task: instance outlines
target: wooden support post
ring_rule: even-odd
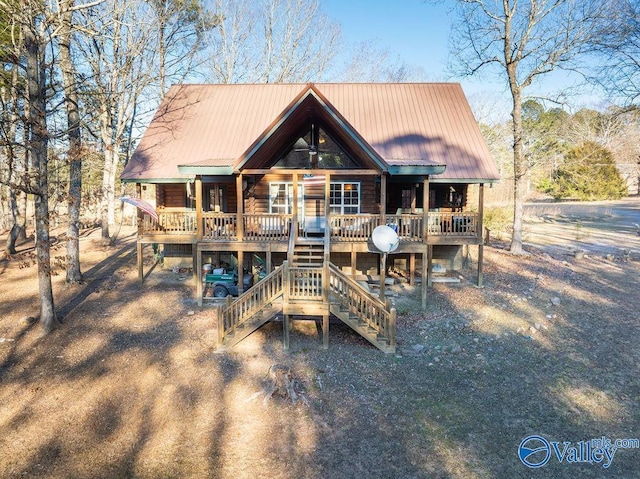
[[[380,197],[380,211],[381,225],[386,225],[386,213],[387,191],[387,180],[386,176],[383,172],[381,175],[380,190],[381,188]]]
[[[218,340],[218,346],[222,346],[224,338],[224,320],[222,312],[223,312],[223,305],[219,304],[220,305],[216,305],[217,327],[218,331],[218,336],[217,334]]]
[[[242,188],[243,184],[243,175],[239,174],[236,178],[236,184],[237,206],[237,216],[236,227],[237,241],[240,242],[243,240],[244,230],[243,216],[244,208],[244,204],[243,197],[244,193]]]
[[[293,196],[292,212],[293,216],[292,221],[293,226],[291,235],[292,234],[297,238],[299,233],[298,232],[299,225],[298,224],[298,217],[299,213],[298,208],[298,174],[294,172],[292,180]],[[303,203],[303,209],[304,207],[304,201]]]
[[[351,254],[351,277],[355,280],[357,273],[357,253],[356,251],[352,249]]]
[[[144,280],[143,261],[143,243],[139,242],[137,242],[137,259],[138,273],[138,277],[140,284],[142,284]]]
[[[272,253],[270,249],[266,252],[266,263],[265,268],[266,268],[265,272],[267,275],[271,273],[272,269]]]
[[[390,308],[389,327],[389,346],[395,349],[396,345],[396,317],[397,313],[395,308]]]
[[[192,276],[197,282],[199,278],[201,280],[202,280],[201,275],[200,277],[201,273],[202,270],[198,268],[197,264],[198,258],[198,252],[197,243],[192,243]]]
[[[329,346],[329,314],[324,314],[323,317],[322,332],[323,330],[323,344],[322,348],[326,350]]]
[[[330,261],[331,246],[330,240],[331,236],[330,209],[330,186],[331,176],[328,172],[325,176],[324,201],[324,214],[325,220],[324,243],[324,261],[326,262]]]
[[[243,269],[244,261],[244,251],[239,249],[238,253],[238,263],[237,267],[238,269],[238,297],[244,293],[244,273]]]
[[[415,282],[415,253],[410,253],[409,258],[409,282],[410,286],[414,286]]]
[[[427,303],[427,288],[429,280],[429,273],[428,273],[430,266],[429,266],[431,254],[427,245],[423,251],[422,258],[422,272],[421,295],[421,299],[422,309],[426,311]]]
[[[203,214],[202,181],[199,176],[195,179],[196,213],[196,235],[197,241],[201,240],[203,236],[204,225],[203,224]]]
[[[204,295],[203,286],[203,279],[202,260],[202,256],[201,252],[198,252],[196,245],[192,245],[195,251],[195,260],[193,263],[195,267],[194,275],[196,279],[196,286],[197,302],[200,307],[203,303],[203,293]]]
[[[423,233],[423,243],[428,244],[428,215],[430,205],[429,204],[429,191],[430,185],[428,176],[425,176],[423,180]]]
[[[283,350],[287,351],[289,350],[290,340],[290,317],[288,314],[284,314],[283,317]]]
[[[479,184],[478,215],[478,219],[477,232],[479,244],[478,249],[478,260],[477,283],[478,288],[483,286],[483,250],[484,250],[482,233],[483,221],[484,188],[484,184]]]
[[[143,232],[143,214],[141,209],[137,208],[136,209],[136,214],[135,219],[136,217],[137,234],[142,236]],[[142,188],[140,183],[136,183],[136,196],[137,198],[142,199]]]
[[[381,257],[380,274],[380,286],[379,297],[382,302],[385,302],[385,292],[386,284],[385,286],[386,278],[386,271],[387,253],[382,253]]]
[[[428,248],[427,270],[427,286],[431,287],[433,283],[432,279],[433,261],[433,245],[429,245]]]
[[[330,276],[329,267],[329,261],[325,260],[323,264],[322,290],[323,304],[326,309],[323,315],[323,322],[322,326],[323,336],[323,349],[328,349],[329,345],[329,312],[330,290],[329,280]]]
[[[483,287],[483,253],[484,247],[482,243],[478,245],[478,263],[477,282],[477,286],[479,287]]]

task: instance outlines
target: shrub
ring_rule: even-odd
[[[542,180],[538,185],[541,190],[549,194],[556,199],[562,199],[569,198],[588,201],[618,199],[627,195],[627,186],[617,169],[611,152],[605,148],[593,142],[586,142],[569,150],[565,155],[563,164],[555,171],[551,179]]]
[[[513,208],[509,207],[492,207],[490,208],[485,208],[483,215],[483,223],[485,227],[491,230],[494,236],[500,236],[500,234],[510,234],[513,223]]]

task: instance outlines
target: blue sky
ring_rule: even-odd
[[[460,82],[477,116],[485,114],[495,116],[497,105],[501,105],[499,117],[504,118],[508,115],[509,109],[510,97],[503,83],[487,75],[479,78],[451,78],[446,71],[446,67],[449,54],[449,42],[451,22],[448,13],[449,7],[442,2],[437,5],[419,0],[320,0],[323,12],[341,25],[344,38],[347,43],[355,43],[374,40],[378,48],[387,50],[400,56],[405,62],[422,68],[426,73],[425,81],[456,81]],[[574,82],[561,72],[556,72],[539,85],[533,85],[526,93],[550,93]],[[596,102],[594,96],[574,100],[576,106],[584,105],[593,107]],[[484,109],[491,111],[480,112]]]
[[[342,26],[343,36],[348,43],[356,43],[364,41],[375,40],[379,47],[397,54],[408,63],[423,67],[431,81],[446,80],[444,73],[448,52],[449,24],[445,7],[426,4],[421,0],[398,0],[394,1],[384,0],[321,0],[322,10],[331,18]]]

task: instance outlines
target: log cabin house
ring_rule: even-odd
[[[176,256],[186,258],[196,274],[225,264],[237,265],[239,297],[219,308],[219,347],[229,347],[282,311],[284,315],[284,338],[288,348],[288,320],[294,315],[322,316],[325,347],[328,343],[329,315],[338,317],[383,351],[395,351],[395,311],[356,281],[363,275],[384,275],[385,266],[371,240],[373,229],[386,224],[396,230],[401,243],[388,262],[404,272],[411,283],[421,276],[423,307],[435,262],[455,270],[463,246],[478,246],[478,283],[482,283],[482,222],[484,186],[500,178],[459,83],[375,84],[308,84],[178,85],[171,88],[121,175],[123,181],[136,183],[138,195],[154,190],[158,218],[139,212],[138,255],[139,277],[143,280],[142,249],[145,244],[163,244],[165,261]],[[265,276],[248,291],[242,291],[244,275],[257,273],[262,268]],[[206,281],[197,280],[197,297],[200,304],[213,294]]]

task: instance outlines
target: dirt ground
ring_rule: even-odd
[[[228,353],[215,353],[216,330],[210,306],[199,308],[194,300],[195,282],[188,274],[153,268],[142,285],[137,281],[134,232],[123,229],[115,246],[103,246],[96,232],[87,231],[81,240],[84,285],[65,286],[63,270],[54,279],[56,304],[64,324],[44,339],[29,317],[37,315],[36,272],[26,243],[21,255],[0,262],[0,477],[77,478],[465,478],[640,478],[640,448],[619,448],[607,469],[602,462],[585,463],[569,449],[593,438],[640,439],[640,253],[634,228],[618,230],[615,240],[577,258],[573,253],[577,232],[595,241],[602,236],[599,227],[561,212],[539,212],[527,222],[528,257],[515,257],[505,252],[506,244],[495,240],[485,250],[484,288],[475,287],[475,247],[458,284],[436,284],[428,292],[428,310],[420,310],[420,291],[401,283],[390,288],[398,314],[398,354],[386,356],[346,327],[331,324],[329,350],[321,350],[321,335],[313,322],[295,322],[289,353],[283,352],[281,322],[271,322]],[[530,435],[540,435],[566,452],[561,463],[555,455],[539,470],[527,468],[518,457],[519,444]],[[261,394],[271,365],[290,366],[301,400],[294,404],[276,395],[265,403]],[[539,241],[560,229],[567,243]],[[146,269],[152,266],[151,251],[147,251]],[[53,255],[64,257],[62,244]]]

